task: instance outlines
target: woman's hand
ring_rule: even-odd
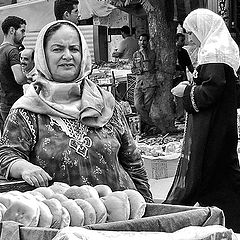
[[[175,87],[171,89],[171,93],[176,96],[179,97],[183,97],[183,94],[185,90],[186,86],[190,85],[191,84],[187,81],[182,81],[184,82],[181,82]]]
[[[52,179],[50,175],[40,167],[29,162],[25,160],[22,160],[15,162],[12,166],[10,170],[10,175],[15,178],[20,178],[20,177],[29,184],[36,187],[44,187],[48,186],[48,181]]]
[[[22,179],[26,181],[29,184],[33,186],[40,187],[47,187],[48,185],[48,181],[52,179],[49,174],[40,167],[32,164],[32,165],[30,168],[26,169],[22,172]]]

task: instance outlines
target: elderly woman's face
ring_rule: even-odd
[[[78,75],[80,70],[81,56],[81,52],[80,41],[78,33],[75,29],[67,25],[63,25],[51,36],[47,42],[45,49],[46,58],[48,66],[53,78],[57,82],[70,82],[74,80]]]

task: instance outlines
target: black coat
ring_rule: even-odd
[[[197,202],[204,206],[216,206],[220,208],[224,211],[226,218],[226,226],[232,228],[235,232],[240,232],[240,171],[237,150],[237,115],[236,92],[236,78],[232,68],[225,64],[212,63],[198,66],[198,76],[195,80],[196,86],[189,86],[185,89],[183,98],[185,109],[188,113],[187,127],[186,129],[182,154],[173,184],[169,192],[165,203],[189,205],[193,205]]]

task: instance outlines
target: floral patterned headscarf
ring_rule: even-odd
[[[23,108],[36,113],[46,114],[55,117],[62,117],[72,119],[78,119],[87,126],[96,127],[101,127],[105,125],[112,116],[115,105],[115,100],[112,94],[102,89],[91,81],[86,78],[91,73],[91,57],[85,40],[80,30],[75,24],[68,21],[61,20],[52,22],[43,27],[38,36],[36,43],[34,61],[35,59],[35,66],[38,72],[38,76],[36,81],[30,85],[23,97],[16,101],[12,108]],[[73,26],[79,34],[82,53],[82,58],[80,71],[77,77],[71,82],[63,83],[55,82],[50,71],[49,70],[44,48],[44,38],[47,31],[50,27],[59,23],[62,24],[69,24]],[[61,27],[60,29],[57,31],[61,31]]]
[[[183,26],[187,31],[194,33],[201,43],[201,45],[198,54],[198,65],[209,63],[224,63],[228,65],[234,69],[235,74],[239,67],[239,49],[237,45],[231,36],[224,21],[222,17],[208,9],[196,9],[189,14],[184,21]]]

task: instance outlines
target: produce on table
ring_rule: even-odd
[[[5,221],[15,221],[27,226],[49,227],[52,228],[61,229],[68,226],[78,226],[89,225],[99,223],[118,221],[139,218],[145,214],[146,202],[140,193],[135,190],[112,191],[110,187],[106,185],[98,185],[94,187],[88,185],[84,185],[80,187],[75,186],[69,187],[58,183],[53,187],[41,187],[24,193],[17,191],[11,191],[3,193],[0,193],[0,220]],[[64,192],[62,187],[65,187],[66,191]],[[62,193],[58,193],[60,188]],[[53,190],[57,192],[55,194]]]
[[[137,144],[137,146],[140,151],[142,155],[149,156],[157,157],[170,155],[173,154],[180,154],[182,148],[182,144],[181,141],[179,141],[171,139],[172,140],[166,143],[161,143],[161,144],[155,141],[154,142],[150,141],[142,142]]]

